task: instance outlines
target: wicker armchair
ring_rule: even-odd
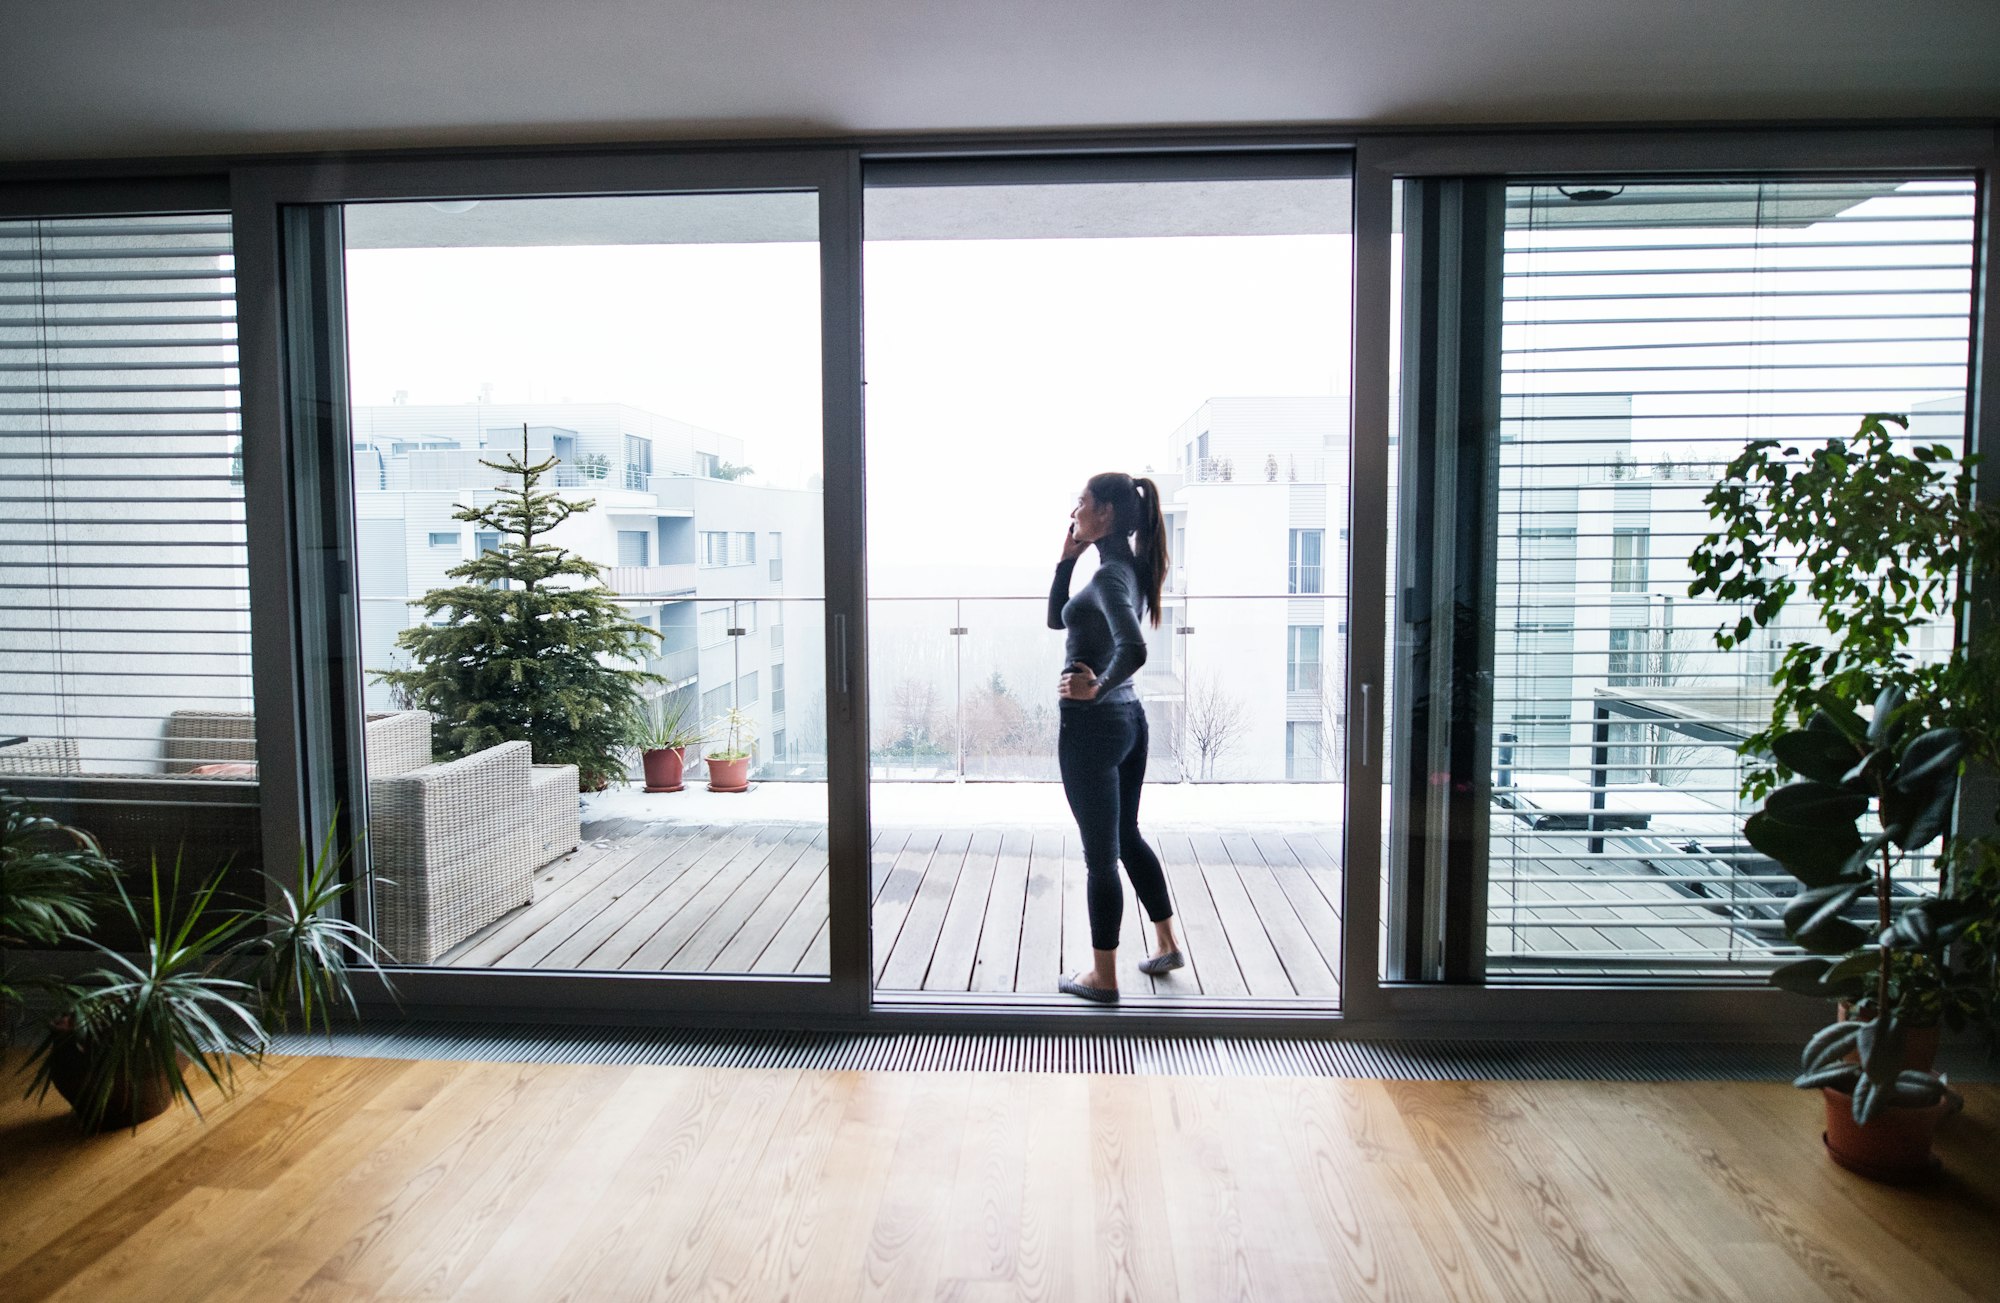
[[[376,886],[376,936],[399,963],[430,964],[456,944],[532,898],[534,871],[542,861],[535,814],[526,798],[531,789],[530,747],[524,742],[510,742],[464,757],[369,781],[369,839]]]
[[[0,747],[0,775],[30,775],[53,776],[76,775],[80,769],[79,751],[75,738],[29,738]]]

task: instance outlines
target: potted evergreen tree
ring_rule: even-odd
[[[1990,585],[2000,554],[2000,517],[1973,502],[1971,465],[1944,445],[1899,444],[1888,427],[1908,428],[1904,417],[1870,415],[1853,435],[1809,450],[1767,439],[1750,443],[1706,499],[1718,527],[1694,550],[1690,594],[1743,603],[1747,613],[1715,633],[1718,647],[1734,649],[1774,622],[1802,586],[1826,637],[1793,641],[1780,654],[1769,721],[1739,748],[1750,759],[1743,794],[1764,804],[1745,824],[1745,837],[1799,882],[1782,918],[1786,933],[1808,956],[1776,969],[1771,980],[1783,989],[1840,1001],[1835,1021],[1809,1041],[1797,1085],[1826,1092],[1829,1145],[1837,1161],[1868,1174],[1897,1180],[1927,1170],[1930,1129],[1952,1098],[1930,1061],[1939,1026],[1993,1025],[2000,904],[1994,829],[1953,824],[1962,766],[2000,761],[2000,653],[1958,637],[1942,659],[1918,655],[1912,634],[1933,621],[1963,630],[1975,599],[1974,578]],[[1915,857],[1935,844],[1936,895],[1913,889]]]
[[[694,718],[688,693],[679,691],[664,697],[650,707],[635,723],[635,743],[641,749],[646,793],[669,793],[683,790],[686,749],[703,744],[707,737]]]
[[[739,708],[732,707],[717,719],[711,732],[712,736],[723,744],[720,749],[707,753],[705,760],[708,767],[710,791],[739,792],[747,790],[751,750],[756,738],[754,718]]]
[[[466,756],[506,741],[529,741],[536,764],[574,764],[584,790],[597,790],[623,777],[631,721],[642,705],[642,689],[660,676],[629,666],[657,644],[658,632],[631,620],[607,587],[596,564],[546,540],[551,531],[595,503],[565,499],[540,487],[559,459],[530,462],[525,424],[520,455],[480,463],[514,480],[486,506],[460,506],[454,517],[501,535],[501,545],[447,571],[459,583],[427,592],[422,602],[426,621],[401,631],[396,644],[411,656],[411,667],[374,674],[437,719],[434,749],[443,757]]]

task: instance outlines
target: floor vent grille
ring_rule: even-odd
[[[1359,1079],[1481,1080],[1768,1080],[1788,1078],[1797,1070],[1794,1044],[1602,1044],[1452,1040],[1318,1041],[1222,1038],[742,1031],[412,1021],[309,1036],[295,1033],[278,1037],[273,1050],[283,1054],[476,1061],[707,1066],[759,1069],[1056,1073],[1254,1077],[1293,1076]]]

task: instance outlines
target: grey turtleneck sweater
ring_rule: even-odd
[[[1048,627],[1067,631],[1064,668],[1078,661],[1090,667],[1098,679],[1098,693],[1090,702],[1061,698],[1060,707],[1067,708],[1139,699],[1129,679],[1146,663],[1147,651],[1140,619],[1142,587],[1136,569],[1136,560],[1127,540],[1110,535],[1097,541],[1100,567],[1074,598],[1069,591],[1076,560],[1064,560],[1057,565],[1049,598]]]

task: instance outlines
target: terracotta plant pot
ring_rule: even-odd
[[[721,792],[740,792],[748,789],[749,756],[744,756],[733,759],[724,759],[709,755],[706,759],[709,775],[709,790]]]
[[[1941,1040],[1941,1029],[1935,1026],[1910,1028],[1905,1035],[1901,1068],[1925,1072],[1933,1071]],[[1850,1007],[1845,1000],[1837,1004],[1837,1016],[1844,1021],[1851,1019]],[[1844,1056],[1848,1062],[1858,1062],[1859,1056],[1857,1052]]]
[[[171,1083],[163,1076],[136,1082],[118,1082],[111,1090],[103,1116],[96,1129],[101,1132],[132,1128],[166,1111],[175,1099]],[[51,1084],[82,1120],[80,1103],[86,1092],[89,1065],[87,1055],[74,1039],[62,1036],[51,1052]],[[181,1056],[181,1065],[185,1068],[186,1056]]]
[[[1854,1122],[1851,1094],[1826,1087],[1823,1092],[1826,1117],[1824,1141],[1832,1159],[1844,1168],[1874,1180],[1896,1183],[1918,1180],[1933,1173],[1938,1165],[1931,1151],[1933,1135],[1939,1122],[1958,1106],[1952,1095],[1929,1107],[1885,1107],[1866,1126]]]
[[[645,791],[649,793],[677,792],[683,790],[685,748],[647,749],[642,754],[645,778]]]

